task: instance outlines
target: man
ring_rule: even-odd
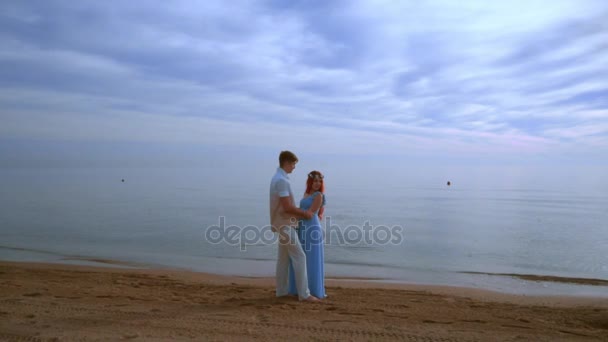
[[[306,265],[306,256],[302,248],[296,232],[297,218],[311,219],[313,212],[305,211],[296,207],[288,176],[295,168],[298,158],[291,151],[281,151],[279,158],[279,167],[270,184],[270,215],[272,230],[279,235],[279,243],[276,270],[276,296],[279,297],[288,295],[289,281],[289,260],[291,259],[293,266],[298,294],[300,301],[319,302],[320,300],[309,293]]]

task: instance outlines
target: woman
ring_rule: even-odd
[[[324,282],[324,257],[323,234],[320,221],[323,216],[325,201],[323,175],[318,171],[313,171],[308,174],[306,190],[304,196],[300,202],[300,208],[304,210],[311,210],[314,214],[312,218],[308,220],[299,220],[298,236],[303,249],[306,255],[306,262],[309,288],[310,294],[318,298],[326,298]],[[293,269],[290,262],[290,279],[289,294],[297,295]]]

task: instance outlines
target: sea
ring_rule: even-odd
[[[467,172],[466,168],[454,173],[374,169],[363,172],[351,166],[325,171],[326,205],[324,219],[326,277],[352,281],[463,286],[524,295],[555,295],[608,296],[608,287],[522,279],[514,275],[533,275],[608,280],[608,182],[602,174],[555,177],[537,172],[495,169]],[[13,167],[0,169],[0,260],[126,267],[171,268],[219,274],[255,277],[274,276],[277,245],[269,226],[268,192],[270,179],[277,169],[270,164],[255,168],[237,163],[225,168],[212,165],[200,167]],[[304,191],[307,169],[298,167],[290,177],[298,202]]]

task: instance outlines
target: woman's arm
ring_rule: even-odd
[[[319,193],[314,199],[310,209],[309,210],[313,212],[313,213],[320,209],[322,205],[323,199],[323,194],[321,193]]]
[[[322,206],[319,211],[318,215],[320,220],[322,220],[323,219],[324,209],[326,207]]]

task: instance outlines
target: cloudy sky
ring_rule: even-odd
[[[275,152],[288,147],[302,153],[423,156],[455,155],[472,158],[505,156],[556,157],[567,155],[608,161],[608,2],[603,0],[489,1],[329,1],[280,0],[258,1],[115,1],[3,0],[0,5],[0,141],[5,146],[0,152],[15,151],[8,146],[58,145],[64,147],[120,144],[134,146],[197,146],[208,149],[259,148]]]

